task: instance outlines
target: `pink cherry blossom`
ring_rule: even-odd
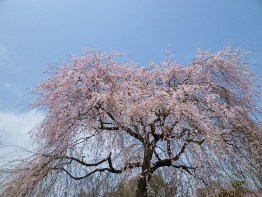
[[[40,191],[48,192],[62,188],[77,192],[78,187],[69,187],[91,176],[103,176],[103,174],[111,174],[117,177],[123,176],[125,180],[140,176],[138,183],[137,192],[138,197],[147,196],[150,192],[150,179],[154,173],[161,173],[169,178],[176,178],[178,191],[182,194],[191,193],[197,188],[203,187],[211,183],[217,185],[225,185],[232,180],[244,177],[255,185],[258,181],[258,175],[261,166],[257,165],[261,155],[261,126],[256,119],[259,111],[258,100],[260,94],[255,74],[251,72],[245,60],[246,52],[242,50],[226,47],[220,52],[213,54],[207,51],[200,51],[194,60],[187,66],[183,66],[176,63],[170,58],[159,64],[154,63],[148,67],[142,67],[131,62],[124,63],[119,60],[119,53],[106,54],[95,50],[86,52],[80,57],[73,57],[70,62],[50,71],[47,79],[39,84],[33,92],[38,97],[31,107],[42,109],[46,112],[46,116],[42,123],[32,132],[32,137],[39,145],[39,150],[27,160],[22,162],[14,172],[12,179],[6,183],[3,192],[5,196],[18,196],[22,194],[33,196],[38,196]],[[69,185],[64,188],[65,182]]]

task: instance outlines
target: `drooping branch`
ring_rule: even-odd
[[[171,157],[167,159],[156,161],[158,162],[153,163],[152,168],[151,166],[151,171],[153,172],[159,168],[164,166],[168,166],[168,167],[172,165],[172,162],[177,161],[180,157],[181,154],[183,154],[188,143],[189,142],[185,142],[176,156],[171,158]]]
[[[124,130],[125,131],[131,136],[137,139],[143,143],[144,142],[144,138],[142,136],[139,132],[135,132],[133,131],[129,128],[125,126],[115,119],[115,117],[110,112],[106,112],[107,116],[108,115],[112,122],[104,122],[101,117],[100,111],[98,110],[102,109],[102,107],[100,103],[99,105],[95,106],[95,108],[97,111],[99,115],[99,119],[100,125],[99,129],[103,130],[114,131]],[[110,125],[116,124],[113,126],[108,126],[108,125],[112,124]],[[106,124],[107,126],[105,126]]]
[[[170,158],[172,157],[172,153],[171,148],[170,140],[167,140],[167,153]]]
[[[114,169],[108,168],[104,168],[96,169],[91,172],[86,174],[83,176],[77,177],[73,175],[67,170],[64,168],[54,168],[54,170],[60,170],[66,172],[66,174],[68,174],[72,179],[77,180],[81,180],[86,178],[97,172],[103,172],[107,171],[113,173],[121,173],[121,172],[113,170]]]
[[[74,157],[70,156],[57,156],[46,154],[42,154],[42,156],[50,158],[52,158],[52,161],[57,160],[65,160],[63,159],[69,160],[68,162],[64,162],[54,166],[55,167],[51,167],[52,170],[59,170],[64,172],[72,178],[72,179],[77,180],[81,180],[86,178],[90,176],[95,173],[100,172],[108,172],[116,174],[119,174],[126,170],[138,167],[142,167],[142,163],[140,162],[133,162],[125,164],[121,169],[115,169],[113,166],[112,160],[111,153],[110,153],[107,158],[101,160],[95,163],[87,163],[84,161]],[[82,176],[74,176],[70,171],[63,167],[66,165],[71,164],[72,164],[72,161],[74,161],[83,166],[88,167],[96,167],[106,162],[108,162],[107,163],[109,167],[107,167],[97,168],[86,174]]]
[[[161,159],[159,155],[156,151],[157,150],[152,151],[154,152],[154,154],[158,160],[162,160]]]
[[[173,165],[171,166],[175,168],[179,168],[183,170],[184,170],[191,175],[194,175],[189,171],[192,170],[195,172],[197,168],[195,167],[183,165]]]
[[[142,142],[144,142],[144,138],[142,137],[140,133],[136,132],[134,132],[129,128],[125,126],[124,125],[119,123],[110,112],[107,112],[107,113],[112,120],[118,125],[119,125],[118,130],[121,129],[123,129],[125,131],[131,136],[137,139]]]
[[[158,162],[153,163],[152,168],[151,166],[151,171],[153,172],[159,168],[164,166],[168,166],[168,167],[172,165],[172,163],[180,159],[181,155],[185,152],[186,146],[190,143],[195,143],[199,145],[201,145],[204,141],[205,140],[197,141],[199,140],[187,139],[182,146],[180,150],[177,154],[176,156],[172,157],[169,156],[169,158],[157,161]]]
[[[67,159],[71,161],[74,161],[81,165],[88,167],[94,167],[99,165],[103,163],[108,161],[110,156],[110,155],[106,158],[99,161],[95,163],[87,163],[82,160],[79,159],[71,156],[58,156],[46,154],[41,154],[41,156],[43,156],[51,158],[58,160],[62,160]]]
[[[184,165],[172,165],[172,167],[184,170],[185,171],[192,176],[200,180],[204,185],[208,186],[208,185],[205,180],[196,175],[196,173],[197,167],[188,166]],[[193,172],[193,173],[190,171],[191,169]]]

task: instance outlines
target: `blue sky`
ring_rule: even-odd
[[[163,51],[170,49],[175,55],[177,62],[185,65],[193,59],[198,48],[208,49],[215,52],[223,48],[225,44],[230,43],[238,47],[258,51],[250,60],[253,69],[259,73],[259,77],[262,78],[262,0],[157,0],[53,0],[38,1],[34,0],[0,0],[0,110],[1,115],[0,126],[6,126],[5,117],[11,114],[19,116],[31,101],[28,89],[31,89],[43,79],[43,73],[49,64],[56,64],[61,61],[67,61],[70,55],[76,55],[81,53],[81,47],[97,48],[106,51],[116,50],[127,53],[131,59],[140,64],[146,65],[152,60],[159,62],[164,59]],[[36,116],[39,120],[43,117]]]

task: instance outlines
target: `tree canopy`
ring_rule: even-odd
[[[31,107],[44,110],[46,114],[45,119],[30,133],[39,146],[36,152],[19,164],[18,168],[3,177],[12,177],[4,185],[3,193],[7,196],[37,196],[44,191],[48,197],[66,191],[69,196],[83,189],[88,190],[84,185],[84,180],[90,177],[120,177],[126,181],[138,176],[136,191],[136,197],[150,196],[150,181],[153,174],[157,172],[165,175],[164,179],[176,178],[176,193],[183,196],[192,196],[198,188],[208,188],[209,182],[213,185],[224,185],[235,180],[244,179],[253,186],[259,186],[261,182],[259,175],[261,171],[261,129],[258,100],[260,95],[256,76],[250,69],[245,58],[247,53],[242,50],[226,47],[222,50],[213,54],[207,51],[200,51],[193,61],[187,66],[178,65],[169,55],[161,64],[153,63],[147,67],[143,67],[131,62],[125,62],[121,61],[118,53],[107,54],[96,50],[86,51],[79,57],[73,57],[69,62],[49,70],[47,79],[41,82],[33,92],[38,97]],[[117,184],[116,179],[112,179],[111,184]]]

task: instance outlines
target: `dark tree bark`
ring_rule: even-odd
[[[136,197],[147,197],[148,195],[148,188],[151,177],[151,163],[153,152],[153,148],[151,143],[150,142],[149,137],[149,133],[147,133],[145,138],[144,139],[144,157],[142,165],[142,172],[138,181],[137,188]]]
[[[147,179],[150,179],[150,176],[147,175],[147,173],[141,173],[141,177],[139,178],[137,186],[136,197],[147,197],[148,195],[148,184],[150,180]]]

